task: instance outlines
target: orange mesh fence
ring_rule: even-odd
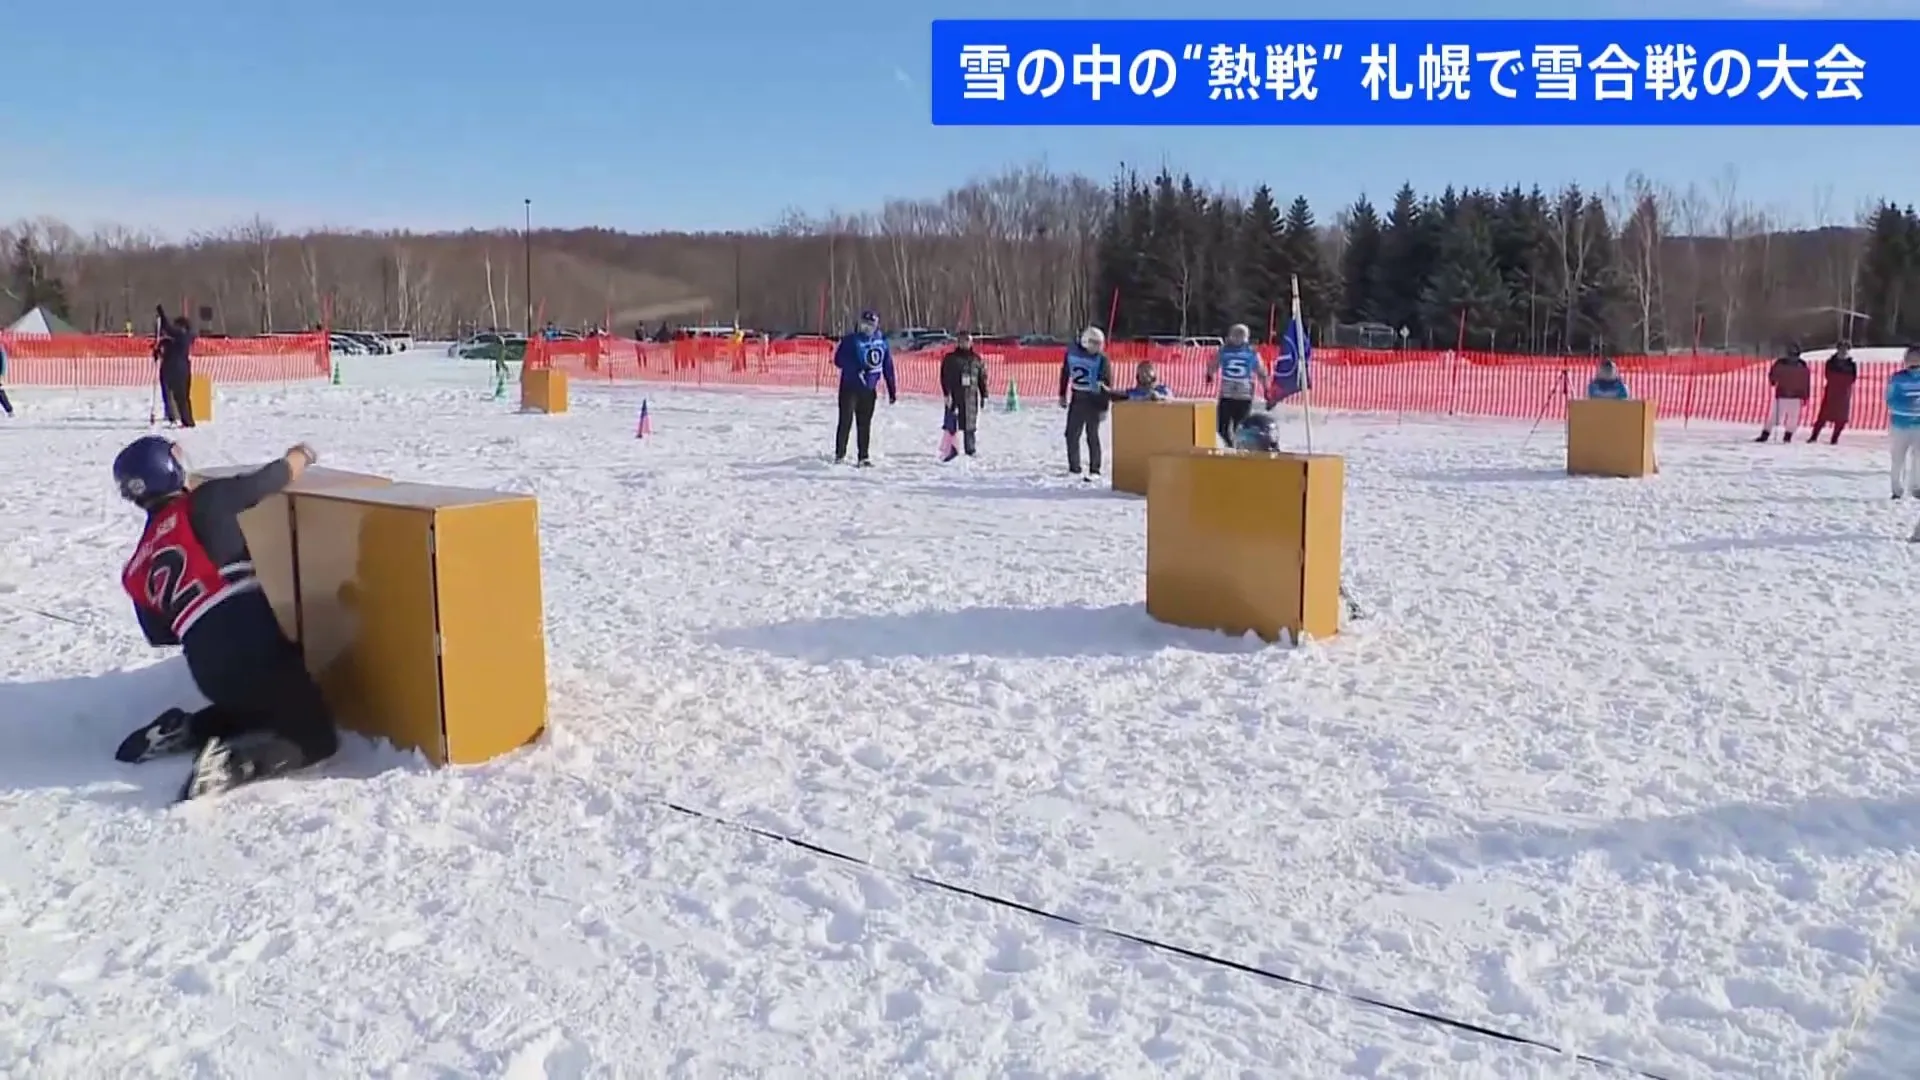
[[[1564,418],[1566,397],[1583,397],[1594,368],[1589,359],[1474,352],[1316,348],[1311,362],[1312,404],[1320,408],[1360,412],[1523,419]],[[564,369],[576,378],[712,386],[780,387],[828,391],[837,385],[831,343],[817,341],[733,342],[711,338],[658,343],[602,338],[530,344],[527,364]],[[1761,357],[1687,355],[1615,357],[1632,396],[1653,401],[1661,419],[1758,424],[1765,416],[1773,396],[1766,376],[1772,360]],[[1213,350],[1117,342],[1109,350],[1121,383],[1130,384],[1135,363],[1152,360],[1161,381],[1180,398],[1211,396],[1203,376]],[[1002,396],[1012,382],[1023,396],[1049,398],[1058,392],[1062,349],[982,347],[991,393]],[[1862,364],[1853,394],[1852,427],[1881,430],[1888,425],[1883,393],[1891,367]],[[940,349],[895,356],[897,384],[902,395],[939,396]],[[1824,390],[1822,365],[1813,364],[1814,395],[1807,421]],[[1276,350],[1264,346],[1260,351],[1271,364]]]
[[[13,385],[76,388],[126,387],[152,385],[156,377],[152,338],[117,335],[55,335],[0,333],[0,346],[7,354],[6,382]],[[330,374],[329,338],[320,332],[266,337],[196,339],[192,352],[194,373],[206,375],[215,383],[277,382],[325,378]]]

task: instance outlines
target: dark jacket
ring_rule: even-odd
[[[182,642],[164,620],[142,607],[135,612],[148,643],[157,646],[181,645],[195,685],[212,701],[244,693],[244,686],[264,667],[284,659],[294,647],[282,632],[263,589],[255,587],[237,593],[212,607],[189,628]],[[179,498],[188,499],[188,524],[209,559],[222,566],[251,566],[251,555],[238,516],[288,485],[291,476],[285,461],[276,461],[250,473],[207,481]]]
[[[940,372],[940,385],[949,407],[955,410],[962,430],[974,430],[988,391],[984,360],[971,348],[955,348],[942,358]]]
[[[1824,380],[1817,422],[1827,424],[1844,424],[1849,422],[1852,396],[1858,373],[1856,363],[1850,355],[1837,353],[1824,364]]]
[[[181,327],[165,319],[162,311],[158,325],[157,358],[161,363],[170,367],[189,368],[191,363],[191,350],[198,336],[190,327]]]
[[[1795,354],[1777,359],[1770,369],[1768,379],[1774,390],[1776,399],[1786,399],[1804,401],[1811,397],[1811,372],[1804,359]]]

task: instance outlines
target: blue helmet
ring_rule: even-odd
[[[144,508],[184,490],[187,485],[187,474],[171,440],[150,434],[136,440],[121,451],[114,460],[113,471],[115,482],[123,498]]]
[[[1235,449],[1265,452],[1279,452],[1280,444],[1276,431],[1275,417],[1269,412],[1258,412],[1250,415],[1239,423],[1234,432],[1233,444]]]
[[[880,322],[879,317],[875,311],[869,309],[861,311],[858,322],[860,330],[869,333],[877,332]]]

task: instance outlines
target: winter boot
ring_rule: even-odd
[[[116,760],[124,763],[137,764],[157,758],[182,754],[195,749],[197,743],[191,731],[191,714],[179,708],[171,708],[149,723],[129,734],[120,745],[115,754]]]
[[[1753,440],[1756,443],[1765,443],[1769,441],[1772,434],[1770,430],[1763,430],[1758,437]]]
[[[221,794],[243,785],[277,777],[304,768],[313,763],[299,747],[275,734],[267,733],[250,733],[232,740],[217,738],[210,739],[202,746],[179,796],[179,801],[187,801]]]
[[[1783,443],[1791,443],[1793,440],[1794,433],[1791,429],[1783,433],[1782,440]]]

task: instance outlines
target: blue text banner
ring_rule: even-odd
[[[1138,20],[937,20],[932,25],[932,121],[940,126],[1920,126],[1920,20]]]

